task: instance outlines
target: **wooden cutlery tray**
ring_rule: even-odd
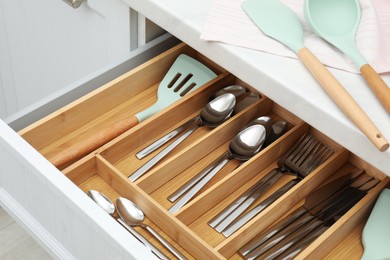
[[[249,241],[279,219],[302,201],[314,189],[329,179],[357,168],[364,169],[366,173],[382,182],[370,191],[367,195],[300,254],[298,258],[316,259],[329,257],[335,259],[358,259],[362,253],[360,234],[366,219],[380,191],[388,185],[388,177],[356,156],[352,154],[292,114],[263,96],[256,102],[231,118],[217,128],[200,127],[165,159],[143,176],[133,183],[127,177],[159,151],[141,160],[135,158],[135,153],[150,143],[194,116],[198,115],[201,108],[209,101],[209,97],[217,90],[233,84],[240,84],[252,91],[256,91],[203,56],[184,44],[180,44],[131,71],[28,127],[20,132],[21,136],[45,156],[48,160],[68,145],[120,119],[134,114],[146,108],[156,100],[156,88],[174,60],[182,52],[197,59],[215,71],[218,77],[95,151],[61,170],[68,178],[84,191],[92,189],[100,191],[114,201],[120,196],[130,199],[139,205],[145,213],[147,222],[186,256],[197,259],[241,259],[238,250]],[[292,147],[305,133],[309,133],[332,147],[335,152],[329,159],[230,237],[226,238],[206,223],[263,176],[276,167],[278,159]],[[274,120],[282,119],[288,121],[289,129],[284,135],[239,167],[237,160],[231,160],[193,200],[174,215],[167,211],[172,204],[167,200],[168,196],[217,157],[227,151],[230,140],[251,120],[264,115],[270,116]],[[171,254],[155,240],[141,229],[135,228],[166,254],[173,258]],[[285,175],[265,195],[270,194],[294,177]]]

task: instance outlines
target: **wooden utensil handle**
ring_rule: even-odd
[[[314,55],[310,50],[304,47],[297,52],[298,56],[303,63],[338,106],[351,120],[368,138],[380,151],[384,151],[388,149],[389,145],[387,141],[381,133],[367,115],[350,95],[342,86],[338,81],[326,68]]]
[[[126,131],[139,123],[138,119],[135,115],[130,117],[119,121],[95,133],[93,133],[87,136],[84,136],[73,142],[70,146],[66,147],[54,156],[52,158],[48,158],[57,168],[61,168],[77,160],[103,145]]]
[[[361,72],[363,76],[368,84],[389,114],[390,114],[390,89],[387,85],[374,69],[368,64],[364,64],[360,69]]]

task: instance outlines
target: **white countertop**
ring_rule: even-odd
[[[212,60],[257,89],[261,92],[346,148],[390,176],[390,150],[383,152],[378,151],[360,131],[338,108],[298,60],[277,56],[270,54],[215,42],[207,42],[200,39],[200,34],[213,0],[199,0],[195,1],[183,0],[123,0],[128,5],[149,19]],[[368,115],[380,130],[387,140],[390,140],[390,117],[363,80],[362,76],[334,69],[329,69]],[[390,72],[382,76],[386,83],[390,86]]]

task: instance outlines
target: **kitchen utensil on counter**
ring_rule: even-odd
[[[154,142],[143,149],[136,153],[136,157],[139,159],[142,159],[163,145],[183,131],[188,127],[199,120],[199,116],[196,116],[170,132]],[[226,87],[225,87],[217,91],[211,96],[210,101],[221,95],[228,93],[234,94],[236,98],[246,93],[247,89],[240,85],[231,85]]]
[[[105,211],[110,215],[113,216],[116,210],[116,208],[112,201],[106,196],[102,193],[98,191],[94,190],[89,190],[88,192],[87,190],[87,195]],[[126,224],[122,218],[118,218],[117,221],[125,228],[135,237],[153,252],[160,259],[168,260],[169,258],[153,245],[140,234],[135,230],[133,228]]]
[[[129,176],[130,181],[135,181],[144,174],[152,167],[156,164],[197,129],[202,126],[206,126],[214,128],[228,119],[231,115],[236,102],[235,96],[233,94],[227,93],[216,98],[211,101],[201,110],[199,118],[198,123],[193,126],[189,129],[181,136],[164,149],[142,166]]]
[[[304,46],[302,26],[298,18],[292,10],[282,3],[277,0],[244,0],[242,6],[248,15],[261,30],[269,36],[281,42],[295,52],[308,70],[320,84],[337,105],[380,151],[386,151],[390,145],[371,120],[355,101],[336,79],[317,58],[313,55],[309,49]]]
[[[223,221],[230,223],[222,230],[222,234],[227,237],[231,235],[235,232],[251,219],[262,211],[274,201],[286,192],[290,188],[297,184],[301,179],[305,177],[331,156],[334,152],[330,147],[322,143],[311,135],[307,134],[302,137],[282,158],[278,160],[278,168],[274,169],[269,173],[260,180],[266,188],[270,187],[274,183],[284,174],[292,174],[296,176],[296,178],[290,181],[277,191],[258,205],[240,217],[235,219],[227,218]],[[248,201],[244,200],[242,208],[246,209],[264,193],[265,189],[260,187],[260,189],[256,191],[248,197]],[[263,179],[267,181],[261,181]]]
[[[199,181],[215,166],[217,165],[218,160],[216,160],[215,163],[210,164],[206,169],[200,172],[192,178],[176,191],[168,197],[168,200],[172,203],[178,199],[197,183]],[[266,134],[265,141],[267,140],[269,133],[268,133],[272,128],[272,120],[270,117],[266,116],[262,116],[258,118],[257,118],[249,123],[246,127],[256,124],[259,124],[264,126],[266,130]]]
[[[389,241],[390,231],[390,223],[389,219],[390,213],[390,189],[384,189],[379,196],[371,213],[364,227],[362,235],[362,241],[364,249],[362,260],[381,259],[390,259]]]
[[[198,193],[219,171],[221,169],[227,164],[229,160],[236,159],[242,161],[246,161],[248,160],[260,151],[261,147],[264,142],[266,133],[266,128],[262,125],[256,124],[246,128],[237,134],[232,140],[229,145],[229,148],[227,152],[219,158],[217,159],[218,163],[211,169],[207,168],[207,174],[197,183],[182,197],[169,209],[169,213],[174,213],[180,209]],[[214,164],[215,162],[211,163]]]
[[[188,259],[184,256],[167,241],[161,236],[150,226],[143,223],[145,217],[143,211],[139,208],[137,204],[125,198],[119,197],[116,202],[118,208],[118,212],[121,217],[125,222],[127,224],[131,226],[139,226],[145,229],[158,240],[173,254],[180,260]]]
[[[279,254],[292,254],[292,252],[298,253],[308,243],[318,237],[321,233],[317,234],[315,230],[325,228],[329,224],[333,223],[333,217],[337,215],[341,216],[353,206],[358,201],[367,194],[368,191],[376,185],[379,181],[367,175],[363,175],[364,171],[359,169],[351,173],[343,176],[315,190],[308,195],[303,206],[299,208],[290,216],[283,220],[259,237],[255,238],[245,246],[238,251],[247,259],[255,259],[270,250],[274,250],[273,254],[274,258],[277,250]],[[278,250],[273,249],[277,244]]]
[[[359,23],[360,23],[361,13],[360,5],[358,0],[327,1],[317,0],[306,0],[304,3],[304,13],[306,21],[315,33],[339,49],[348,56],[349,56],[361,72],[366,81],[389,114],[390,112],[390,89],[374,69],[368,63],[364,56],[361,54],[356,45],[356,34]]]
[[[157,93],[157,102],[145,110],[125,119],[119,121],[103,129],[96,133],[77,141],[71,146],[65,148],[59,153],[55,157],[51,158],[51,162],[57,167],[61,167],[74,161],[89,153],[118,136],[149,117],[175,102],[185,95],[200,87],[217,76],[214,72],[198,61],[186,55],[180,54],[177,58],[159,85]]]

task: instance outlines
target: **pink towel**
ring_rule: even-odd
[[[201,34],[201,39],[208,41],[217,41],[283,56],[296,58],[296,54],[282,44],[262,33],[260,29],[254,24],[246,14],[241,7],[242,0],[215,0],[208,16]],[[373,68],[379,73],[390,72],[390,0],[360,0],[361,12],[361,19],[356,37],[357,47]],[[359,69],[354,65],[350,59],[338,50],[320,38],[310,30],[304,19],[303,8],[303,0],[281,0],[297,14],[303,24],[305,39],[305,46],[309,48],[325,65],[351,72],[359,73]]]

